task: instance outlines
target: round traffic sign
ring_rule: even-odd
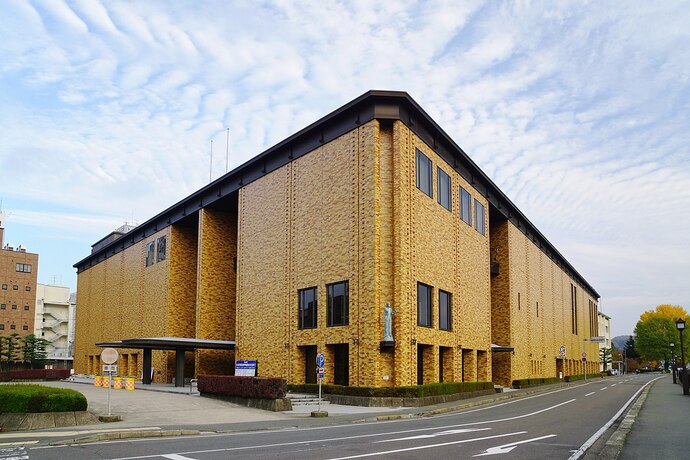
[[[323,353],[319,353],[316,357],[316,361],[317,367],[321,368],[324,367],[325,362],[325,358]]]
[[[101,360],[106,364],[113,364],[118,360],[119,356],[119,354],[116,349],[112,348],[105,348],[101,353]]]
[[[582,355],[583,358],[586,358],[587,357],[587,353],[585,352],[583,352]]]

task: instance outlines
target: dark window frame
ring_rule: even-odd
[[[31,290],[31,286],[26,286],[25,289],[26,292],[30,292]]]
[[[29,311],[30,309],[31,308],[27,305],[24,306],[24,311]]]
[[[418,149],[416,149],[415,165],[416,187],[425,194],[433,199],[433,161]],[[428,171],[422,171],[421,166],[423,162],[428,167]],[[428,180],[428,184],[422,182],[424,179]]]
[[[145,265],[145,267],[148,267],[154,264],[155,245],[154,241],[150,241],[146,243]]]
[[[471,226],[472,226],[472,198],[470,192],[460,185],[459,190],[460,206],[460,217],[462,221]]]
[[[317,312],[318,308],[318,288],[315,286],[298,290],[298,329],[313,329],[317,328],[318,322],[317,324],[318,316]],[[306,294],[313,291],[313,307],[310,308],[304,304],[307,302]],[[314,311],[310,314],[310,310]],[[309,319],[308,323],[305,321]]]
[[[156,241],[156,262],[160,262],[166,260],[167,240],[167,235],[159,237]]]
[[[437,200],[439,204],[447,210],[452,212],[452,181],[450,175],[437,165]],[[446,182],[444,187],[443,182]]]
[[[5,303],[1,303],[3,304],[0,304],[0,310],[6,310],[6,306],[7,307]]]
[[[439,329],[446,331],[452,331],[452,293],[439,289]],[[446,301],[446,305],[444,307],[444,296]]]
[[[12,305],[11,309],[13,310],[17,310],[17,308],[18,308],[16,304],[12,304]]]
[[[349,325],[349,280],[339,282],[326,284],[327,292],[327,327],[345,326]],[[337,307],[334,303],[336,297],[341,297],[341,295],[334,295],[334,290],[344,285],[344,292],[342,295],[344,299],[341,312],[336,312]]]
[[[417,282],[417,326],[432,328],[433,326],[433,318],[432,314],[433,306],[433,287],[421,282]],[[425,295],[426,299],[423,299],[420,294],[424,291],[426,291]],[[426,305],[423,305],[423,300],[426,300]]]
[[[474,203],[475,224],[474,227],[481,235],[485,235],[485,207],[480,201],[475,198]]]
[[[2,290],[8,290],[8,285],[6,284],[2,284]]]
[[[22,330],[23,330],[27,331],[28,329],[28,325],[24,325],[22,326]]]

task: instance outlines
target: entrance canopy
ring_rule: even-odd
[[[184,353],[187,351],[194,351],[198,349],[235,350],[235,341],[230,341],[174,337],[154,337],[152,338],[135,338],[109,342],[97,342],[96,346],[103,347],[118,348],[139,349],[143,349],[143,369],[142,384],[151,384],[151,350],[174,350],[176,354],[175,386],[180,387],[184,386]]]
[[[501,346],[492,343],[491,346],[491,351],[494,352],[510,352],[514,351],[514,348],[512,347]]]

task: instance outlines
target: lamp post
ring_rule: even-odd
[[[675,361],[674,350],[675,345],[672,341],[669,345],[670,345],[671,355],[671,370],[673,378],[673,383],[675,384],[677,383],[676,376],[676,365]]]
[[[690,390],[688,384],[688,379],[686,366],[685,362],[684,351],[683,334],[686,324],[686,322],[682,319],[678,319],[676,322],[676,326],[679,331],[680,337],[681,359],[681,380],[683,388],[683,395],[690,395]]]

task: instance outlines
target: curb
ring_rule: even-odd
[[[646,387],[625,415],[619,426],[609,438],[596,458],[606,460],[616,460],[620,455],[624,446],[627,436],[632,428],[641,409],[645,402],[649,392],[656,381]]]
[[[195,430],[149,430],[145,431],[126,431],[102,433],[83,437],[52,442],[48,445],[55,446],[70,445],[90,443],[104,441],[108,441],[125,439],[144,438],[179,436],[188,436],[199,435],[201,431]]]

